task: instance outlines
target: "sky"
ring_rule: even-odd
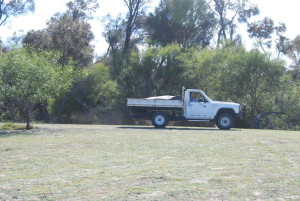
[[[0,27],[0,39],[5,41],[7,37],[11,37],[15,31],[17,35],[25,34],[30,30],[38,30],[46,27],[46,23],[56,12],[64,12],[66,8],[65,4],[71,0],[36,0],[36,7],[35,12],[24,16],[20,16],[15,18],[11,18],[5,25]],[[296,37],[296,35],[300,34],[300,28],[299,24],[300,14],[299,10],[300,6],[300,0],[249,0],[258,6],[261,12],[259,16],[255,17],[255,20],[260,20],[267,16],[272,18],[277,23],[282,22],[286,24],[287,28],[286,36],[292,39]],[[108,46],[102,36],[103,28],[103,24],[100,18],[109,14],[115,17],[120,13],[126,12],[126,9],[123,0],[98,0],[99,8],[95,14],[96,18],[90,22],[92,26],[92,30],[95,36],[93,43],[95,47],[95,51],[98,56],[102,55],[106,50]],[[247,33],[241,31],[242,34],[247,47],[252,47],[253,41],[247,39]],[[160,0],[152,0],[152,6],[149,7],[149,11],[152,11],[154,7],[158,4]]]

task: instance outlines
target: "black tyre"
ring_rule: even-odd
[[[234,119],[232,115],[228,113],[225,113],[221,114],[217,117],[216,124],[218,128],[223,130],[227,130],[231,129],[234,125]]]
[[[155,126],[157,128],[163,128],[167,126],[169,122],[169,120],[168,115],[164,112],[156,112],[152,115],[151,119],[153,126]]]

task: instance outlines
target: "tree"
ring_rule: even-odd
[[[0,0],[0,26],[4,24],[10,17],[14,17],[16,16],[25,14],[29,12],[33,12],[35,8],[35,4],[34,0],[9,0],[8,2],[4,0]]]
[[[145,15],[145,11],[147,3],[151,0],[123,0],[127,9],[126,17],[120,16],[113,20],[110,16],[106,17],[107,22],[106,24],[106,28],[103,34],[106,40],[109,44],[106,61],[110,68],[113,79],[116,80],[122,91],[125,97],[129,95],[131,78],[129,66],[130,66],[130,57],[131,53],[138,51],[138,46],[145,37],[142,27],[143,19]],[[123,111],[128,110],[124,106]]]
[[[141,18],[144,14],[145,7],[149,0],[123,0],[128,10],[126,15],[125,26],[125,38],[122,53],[124,57],[127,53],[129,53],[130,44],[132,40],[133,34],[138,31],[141,27]]]
[[[123,45],[124,45],[123,41],[125,37],[124,30],[124,20],[119,16],[115,19],[111,18],[111,16],[107,16],[106,18],[107,22],[105,25],[105,30],[107,31],[103,33],[104,38],[105,38],[109,46],[107,50],[107,54],[111,53],[110,52],[114,53],[118,51],[123,49]]]
[[[88,94],[86,98],[91,102],[91,105],[101,111],[107,112],[108,111],[116,104],[118,96],[119,96],[118,87],[117,83],[110,78],[109,68],[102,63],[97,63],[91,69],[88,74],[86,82]]]
[[[73,0],[67,3],[68,10],[67,13],[68,15],[74,17],[72,18],[76,20],[81,19],[91,19],[92,17],[92,13],[96,11],[97,8],[98,10],[99,4],[98,6],[97,0]]]
[[[32,31],[28,32],[23,41],[24,44],[32,45],[37,48],[47,49],[59,51],[62,53],[60,60],[61,65],[67,64],[70,60],[70,58],[75,61],[77,66],[80,68],[86,67],[91,65],[93,61],[93,48],[90,43],[95,38],[91,30],[91,26],[86,22],[82,20],[78,19],[74,19],[70,16],[66,14],[57,14],[52,17],[48,23],[48,27],[44,30],[36,31]]]
[[[47,32],[48,31],[53,41],[53,49],[62,52],[62,58],[60,59],[62,63],[66,63],[71,58],[76,61],[78,66],[82,68],[88,66],[92,64],[93,56],[93,48],[90,43],[94,38],[91,28],[90,24],[80,20],[76,20],[66,14],[60,15],[58,14],[51,18],[48,24]]]
[[[225,48],[224,50],[227,55],[225,62],[220,66],[222,70],[222,76],[220,76],[221,84],[221,90],[226,91],[227,97],[235,100],[238,102],[245,101],[249,104],[250,112],[250,117],[254,118],[256,114],[265,110],[264,105],[265,101],[274,95],[276,91],[281,85],[280,79],[285,71],[284,62],[277,59],[272,60],[264,54],[261,53],[257,50],[246,51],[244,48],[234,49]]]
[[[298,131],[300,128],[300,112],[299,114],[300,108],[300,80],[295,81],[291,79],[291,77],[287,74],[287,75],[282,77],[282,81],[283,85],[282,90],[278,90],[277,101],[277,106],[279,111],[283,111],[288,117],[288,121],[290,125],[295,127],[298,126]]]
[[[57,53],[53,52],[40,51],[38,52],[33,49],[24,47],[24,48],[15,49],[4,54],[0,55],[0,81],[1,85],[0,89],[1,99],[11,99],[18,100],[24,110],[20,112],[24,115],[26,123],[26,129],[30,129],[30,108],[35,103],[45,101],[59,91],[68,88],[71,82],[69,80],[63,79],[68,73],[70,68],[73,69],[73,66],[65,66],[63,71],[62,67],[57,64],[59,56]]]
[[[6,48],[3,43],[1,39],[0,40],[0,55],[1,53],[6,51]]]
[[[60,94],[60,96],[56,98],[51,107],[52,111],[51,112],[57,114],[57,119],[58,123],[69,121],[81,123],[90,123],[100,119],[105,119],[104,115],[108,112],[111,112],[115,107],[119,97],[120,92],[117,83],[110,78],[109,68],[102,63],[97,63],[90,68],[82,71],[82,73],[77,73],[76,80],[72,86],[70,90],[65,93]],[[80,118],[80,121],[72,119],[72,116],[77,116],[73,114],[81,114],[80,116],[85,118]]]
[[[122,62],[126,61],[128,56],[132,50],[137,50],[136,45],[140,43],[144,39],[144,35],[142,32],[142,28],[143,18],[145,14],[146,5],[150,0],[123,0],[127,8],[127,12],[125,18],[119,15],[115,20],[108,15],[105,20],[107,20],[105,30],[103,34],[105,38],[109,45],[108,54],[109,54],[111,50],[114,55],[119,49],[121,51],[122,59],[121,57]]]
[[[38,31],[32,30],[27,32],[27,33],[23,39],[23,44],[31,45],[35,47],[37,49],[53,49],[53,41],[50,34],[48,33],[46,29],[42,30],[36,30]]]
[[[292,61],[291,67],[293,71],[293,76],[294,80],[299,79],[300,79],[300,36],[299,34],[296,38],[288,43],[285,48],[286,52],[286,54]]]
[[[7,38],[6,42],[6,46],[7,50],[9,50],[13,48],[20,47],[22,46],[22,40],[24,36],[23,33],[19,34],[16,32],[14,32],[11,36]]]
[[[212,12],[213,11],[218,22],[218,30],[217,41],[218,45],[224,41],[228,40],[229,41],[233,42],[240,39],[240,35],[236,35],[236,31],[238,23],[247,23],[248,19],[254,16],[259,14],[259,10],[255,5],[251,4],[249,0],[212,0],[210,4],[211,8]]]
[[[125,24],[123,19],[119,16],[115,19],[114,19],[109,16],[107,16],[105,20],[107,20],[107,22],[105,25],[105,31],[103,34],[104,37],[109,46],[108,47],[105,59],[108,66],[110,67],[112,78],[115,79],[119,76],[121,71],[124,66],[123,58],[122,53],[124,44],[125,34]]]
[[[215,27],[215,19],[212,12],[208,12],[208,7],[205,0],[162,0],[158,8],[156,8],[155,13],[150,13],[146,21],[145,27],[147,30],[151,40],[155,43],[165,46],[172,43],[177,43],[184,47],[189,47],[194,45],[204,47],[209,44],[210,40],[213,36],[213,32]]]
[[[182,75],[185,79],[185,83],[184,83],[187,88],[197,88],[201,89],[211,96],[217,98],[222,98],[222,94],[219,89],[220,84],[220,80],[219,78],[220,74],[219,65],[222,65],[222,55],[218,54],[218,50],[214,49],[206,49],[198,50],[194,48],[190,48],[178,57],[182,66],[184,66],[184,74]]]
[[[265,48],[270,48],[272,47],[272,43],[275,42],[276,44],[276,48],[278,52],[277,58],[279,58],[280,54],[281,53],[285,53],[285,47],[287,40],[287,38],[283,35],[286,30],[286,27],[284,23],[279,23],[279,25],[275,26],[274,22],[271,18],[265,17],[263,20],[255,22],[248,24],[248,31],[250,38],[254,38],[256,39],[259,46],[263,51],[264,53],[268,53],[267,52]]]
[[[247,51],[242,45],[232,45],[216,49],[208,49],[200,50],[190,49],[181,54],[178,59],[180,60],[185,68],[183,77],[187,78],[187,86],[200,88],[207,92],[212,98],[227,101],[231,101],[241,103],[247,103],[249,113],[247,113],[252,119],[257,114],[261,112],[272,111],[274,108],[277,91],[281,89],[282,83],[281,78],[285,71],[284,62],[277,59],[271,59],[264,54],[256,50]]]
[[[178,89],[182,88],[182,83],[178,81],[181,80],[183,75],[183,67],[181,67],[177,58],[181,51],[181,49],[178,44],[174,44],[163,47],[150,47],[145,51],[141,54],[133,53],[131,56],[129,71],[128,73],[129,77],[128,88],[125,90],[129,90],[128,95],[131,97],[137,96],[138,97],[144,97],[156,95],[169,94],[173,94],[178,93]]]

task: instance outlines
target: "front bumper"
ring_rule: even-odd
[[[241,119],[245,118],[246,112],[246,104],[245,104],[241,106],[240,107],[239,113],[236,114],[236,117]]]

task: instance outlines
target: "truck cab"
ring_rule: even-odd
[[[184,102],[184,117],[187,119],[211,119],[212,102],[206,94],[201,90],[191,89],[189,89],[185,91]]]

